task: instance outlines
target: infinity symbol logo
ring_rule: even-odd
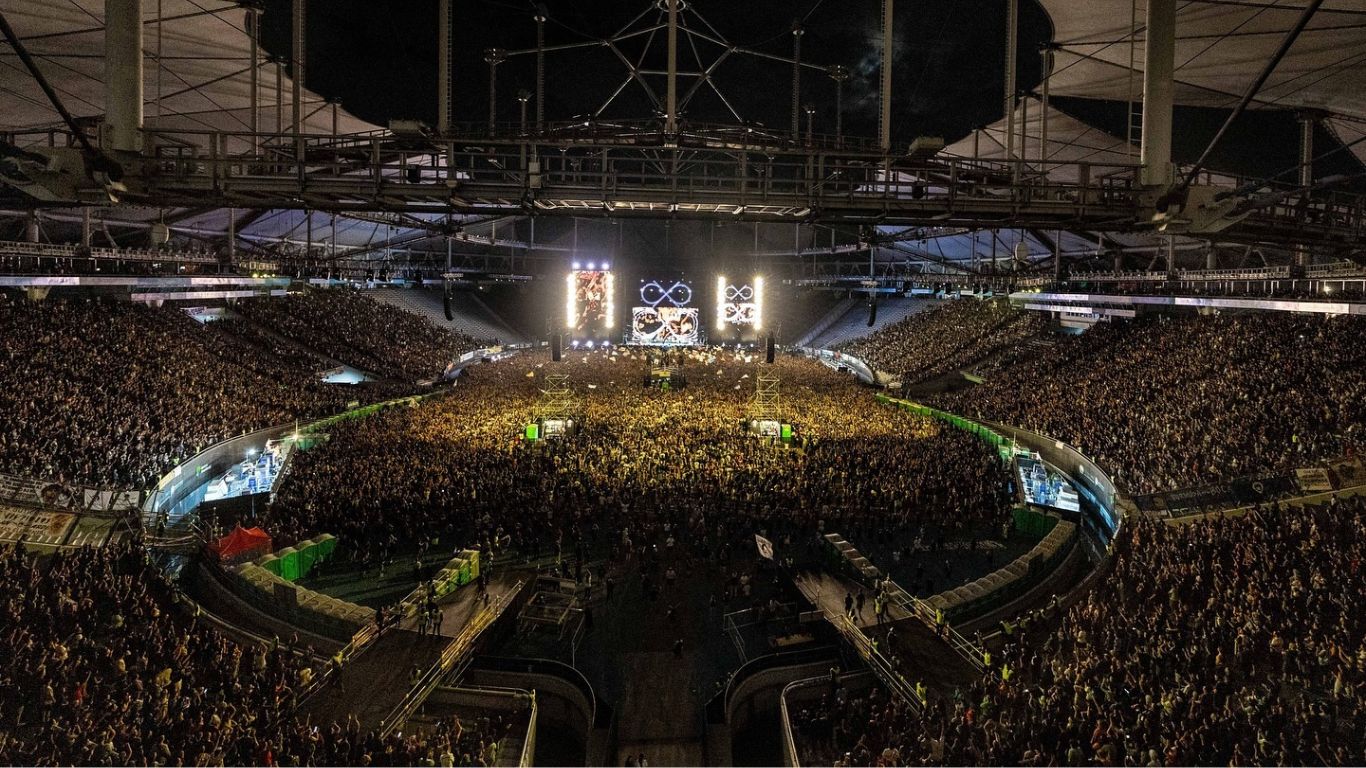
[[[725,290],[725,297],[727,302],[748,302],[752,300],[754,293],[753,287],[748,285],[735,286],[733,285],[728,285]]]
[[[652,307],[656,307],[666,300],[673,306],[680,307],[688,305],[692,299],[692,290],[686,283],[679,281],[666,288],[657,281],[651,281],[641,286],[640,295],[643,304]]]

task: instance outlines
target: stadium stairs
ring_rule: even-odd
[[[453,320],[446,320],[442,296],[440,290],[395,288],[380,288],[369,294],[377,300],[425,318],[438,326],[457,331],[482,341],[498,340],[505,343],[522,343],[525,339],[477,299],[471,301],[472,294],[465,292],[456,293],[452,297]]]
[[[876,322],[871,327],[867,325],[868,311],[866,301],[860,299],[813,338],[809,345],[820,349],[834,349],[841,345],[877,331],[884,327],[897,323],[914,313],[931,305],[931,301],[896,296],[879,298]]]

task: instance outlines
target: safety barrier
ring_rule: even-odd
[[[455,638],[444,649],[436,663],[423,674],[393,712],[381,722],[381,735],[386,736],[409,717],[416,708],[439,683],[443,677],[453,669],[456,663],[471,651],[475,642],[483,631],[502,615],[504,611],[520,594],[526,582],[519,580],[507,594],[494,598],[490,605],[478,611]]]

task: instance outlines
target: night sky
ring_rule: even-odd
[[[900,0],[896,7],[893,137],[902,144],[919,135],[939,135],[951,141],[1000,116],[1003,85],[1005,3],[1000,0]],[[383,126],[394,116],[436,122],[436,0],[331,0],[310,5],[308,86],[341,99],[350,112]],[[880,2],[840,0],[704,0],[696,5],[704,18],[733,44],[775,54],[792,55],[791,22],[805,17],[802,61],[849,67],[854,77],[845,86],[845,132],[851,135],[876,136]],[[456,122],[487,120],[488,65],[483,62],[484,49],[494,46],[511,50],[536,46],[532,3],[514,0],[455,0],[459,15],[455,32]],[[546,119],[568,119],[595,111],[627,75],[624,65],[607,49],[590,49],[547,54]],[[784,130],[790,123],[790,64],[736,55],[721,64],[715,77],[722,92],[745,120]],[[641,0],[547,1],[546,43],[551,45],[606,38],[652,4]],[[1038,45],[1050,35],[1050,22],[1036,2],[1021,2],[1020,85],[1031,86],[1039,81]],[[534,90],[534,54],[510,59],[498,69],[499,121],[517,120],[517,89]],[[818,71],[803,69],[802,103],[816,106],[816,131],[834,133],[834,82]],[[263,24],[267,49],[288,53],[288,1],[270,1]],[[650,117],[650,104],[640,87],[632,83],[602,116],[620,118]],[[696,121],[735,122],[720,100],[704,87],[685,116]],[[665,49],[662,31],[656,38],[645,65],[664,69]],[[623,53],[634,59],[644,49],[645,36],[623,43]],[[692,50],[680,35],[681,68],[696,68]],[[699,41],[698,54],[709,64],[721,49]],[[664,77],[652,78],[651,86],[662,96]],[[691,79],[681,79],[680,92],[688,87]]]
[[[919,135],[941,136],[950,143],[1002,115],[1005,0],[899,0],[896,7],[893,142],[902,147]],[[414,118],[436,124],[437,0],[332,0],[310,4],[308,86],[341,101],[350,112],[382,126],[394,118]],[[704,19],[733,44],[775,54],[791,55],[793,20],[803,19],[802,59],[816,64],[848,66],[854,76],[845,86],[844,128],[847,135],[876,136],[880,8],[879,0],[702,0],[696,5]],[[455,31],[455,121],[484,123],[488,115],[488,66],[483,60],[485,48],[535,48],[534,5],[526,0],[454,0],[459,15]],[[626,76],[625,66],[606,48],[547,53],[546,120],[586,117],[598,108]],[[790,64],[734,54],[717,69],[717,85],[744,120],[784,131],[790,125]],[[1266,177],[1296,165],[1298,129],[1292,112],[1251,113],[1239,122],[1211,161],[1212,168]],[[659,13],[643,0],[548,0],[547,46],[606,38],[649,7],[648,21]],[[1035,0],[1021,0],[1018,86],[1032,90],[1040,81],[1039,45],[1051,37],[1051,22]],[[1224,110],[1178,109],[1174,150],[1177,162],[1193,162],[1228,113]],[[534,91],[534,54],[511,58],[498,68],[498,120],[511,123],[518,119],[517,90]],[[1125,134],[1125,104],[1057,98],[1056,106],[1119,137]],[[820,72],[804,68],[801,100],[816,107],[815,130],[834,133],[834,83]],[[263,29],[267,51],[289,54],[289,0],[267,0]],[[603,119],[651,118],[651,104],[640,87],[632,82],[603,114]],[[686,120],[734,123],[723,103],[704,86],[686,110]],[[1316,166],[1316,175],[1362,172],[1359,164],[1345,151]],[[664,68],[665,46],[661,31],[645,58],[645,67]],[[623,54],[634,60],[645,48],[646,35],[622,43]],[[692,49],[680,34],[681,69],[697,68]],[[1339,145],[1322,128],[1315,139],[1317,154]],[[721,49],[701,41],[696,52],[709,64]],[[664,77],[649,79],[662,98]],[[681,77],[680,94],[692,82]]]

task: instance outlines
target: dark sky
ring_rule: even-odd
[[[1005,3],[1000,0],[899,0],[896,7],[893,136],[902,144],[919,135],[941,135],[951,141],[999,116],[1003,81]],[[394,116],[436,121],[436,0],[331,0],[310,5],[308,86],[320,92],[340,97],[351,112],[382,125]],[[701,0],[696,8],[731,44],[776,54],[792,54],[791,22],[805,16],[802,59],[820,65],[843,64],[854,72],[845,90],[845,131],[851,135],[876,135],[880,8],[878,0]],[[482,59],[485,48],[535,48],[533,4],[516,0],[454,0],[460,13],[455,30],[456,121],[487,120],[488,67]],[[547,54],[546,119],[566,119],[593,112],[627,76],[625,66],[606,48]],[[791,66],[783,63],[735,54],[720,66],[715,77],[722,92],[744,119],[782,129],[790,124]],[[547,46],[607,37],[653,4],[640,0],[550,0],[546,32]],[[1035,1],[1021,2],[1020,84],[1028,87],[1039,80],[1038,44],[1049,36],[1049,20]],[[498,68],[499,120],[515,121],[518,111],[517,88],[534,89],[534,56],[515,57]],[[817,131],[834,132],[834,83],[820,72],[803,69],[802,103],[815,105]],[[270,1],[263,25],[269,51],[288,52],[288,0]],[[639,86],[632,84],[603,116],[621,118],[650,117],[650,105]],[[719,99],[703,88],[686,115],[693,120],[735,122]],[[663,33],[655,39],[645,66],[665,67]],[[623,54],[635,58],[644,48],[645,36],[623,43]],[[698,54],[709,64],[719,52],[718,46],[699,41]],[[680,39],[681,66],[695,68],[692,48]],[[662,95],[662,76],[650,83]]]
[[[938,135],[951,142],[1002,115],[1005,0],[898,0],[896,7],[893,118],[894,144],[903,146],[918,135]],[[318,92],[340,98],[348,111],[383,126],[392,118],[415,118],[436,123],[437,0],[329,0],[310,4],[308,86]],[[880,0],[698,0],[696,6],[705,20],[734,45],[790,56],[793,20],[804,19],[803,60],[824,65],[843,64],[854,72],[845,90],[845,130],[848,135],[876,136]],[[534,5],[526,0],[453,0],[459,13],[455,30],[455,121],[484,123],[488,114],[488,67],[483,60],[485,48],[535,48]],[[547,53],[546,120],[564,120],[593,113],[627,75],[624,65],[606,48]],[[784,131],[790,123],[791,65],[735,54],[716,70],[719,88],[744,119]],[[1240,121],[1213,158],[1213,168],[1265,177],[1296,164],[1297,128],[1292,111],[1250,113]],[[648,8],[647,21],[659,13],[647,0],[548,0],[547,46],[606,38]],[[1032,90],[1040,80],[1039,45],[1051,37],[1051,22],[1035,0],[1021,0],[1018,87]],[[1224,110],[1177,109],[1174,153],[1177,162],[1193,162],[1228,113]],[[518,112],[517,89],[534,90],[534,55],[514,57],[498,68],[499,122],[515,122]],[[1125,104],[1058,98],[1057,106],[1120,137],[1125,134]],[[803,70],[802,103],[816,106],[816,131],[834,132],[834,82],[815,70]],[[268,51],[289,53],[289,0],[267,0],[263,29]],[[604,114],[605,118],[649,118],[652,107],[640,87],[632,82]],[[720,100],[703,87],[684,116],[694,121],[735,122]],[[1361,173],[1360,165],[1345,151],[1317,165],[1315,173]],[[664,38],[658,35],[644,66],[664,69]],[[623,54],[635,59],[645,48],[645,36],[622,43]],[[1340,144],[1322,128],[1315,139],[1318,154]],[[720,52],[716,45],[700,41],[697,52],[707,64]],[[684,69],[697,66],[685,37],[679,44]],[[650,84],[662,95],[664,77],[655,77]]]

